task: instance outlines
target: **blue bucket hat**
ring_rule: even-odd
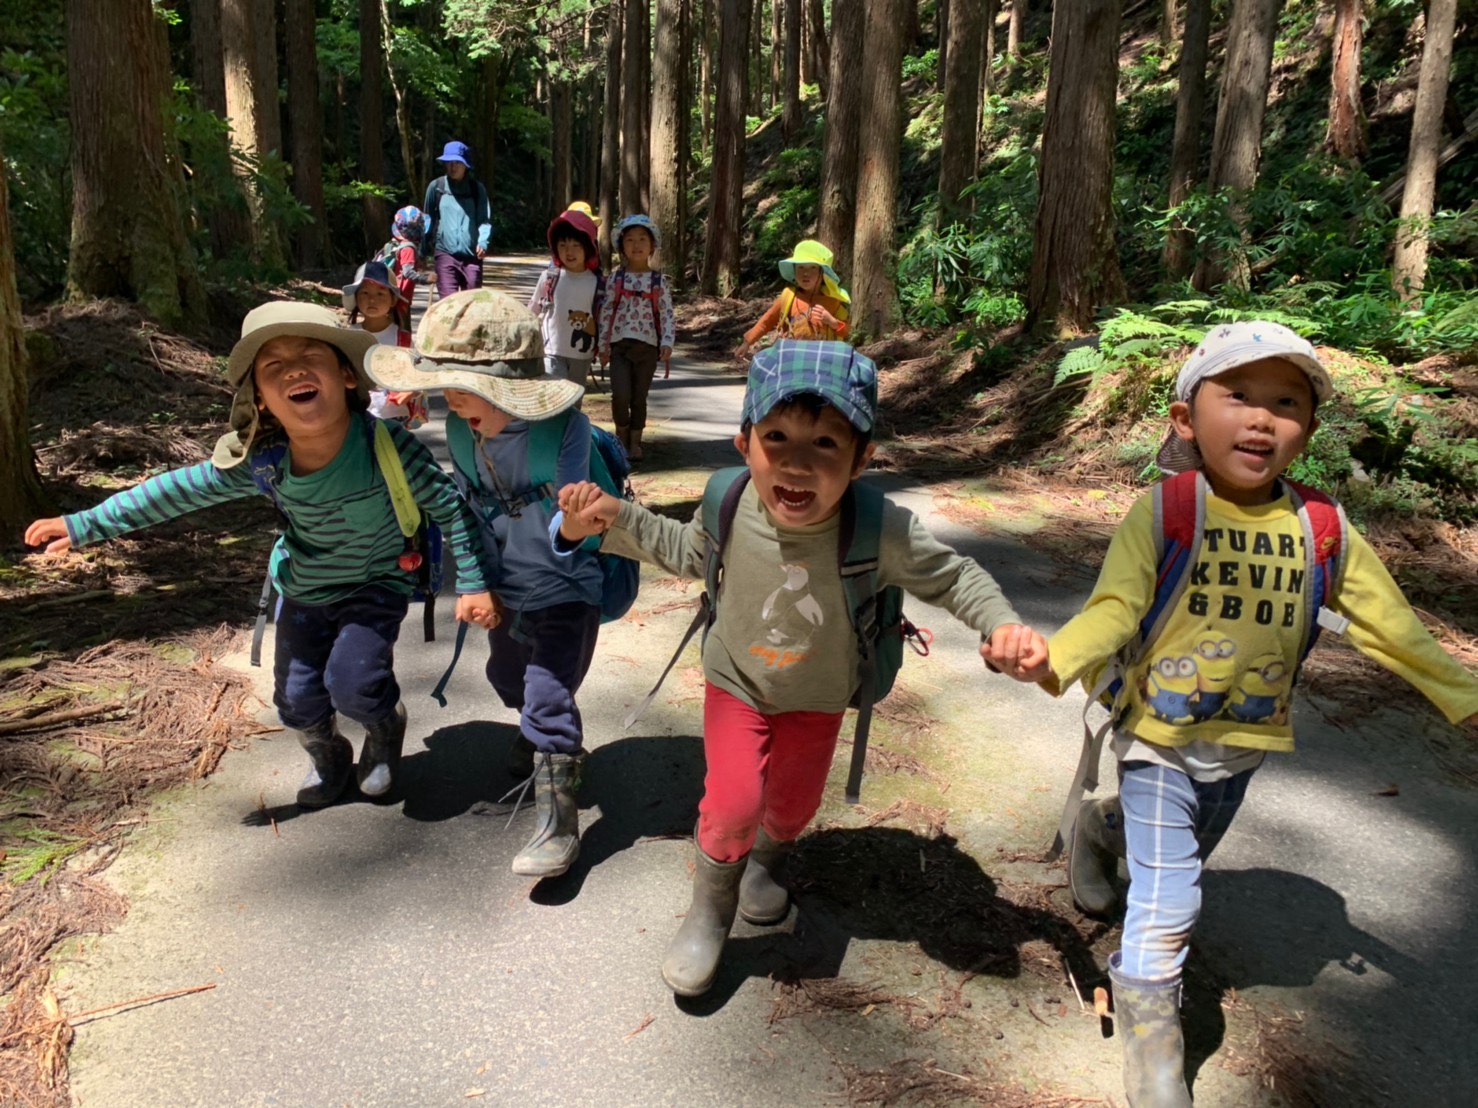
[[[805,394],[818,395],[847,418],[848,422],[861,433],[869,433],[874,425],[877,399],[877,376],[875,363],[845,342],[782,339],[754,356],[749,369],[743,412],[743,420],[751,425],[764,419],[778,403]]]
[[[459,162],[471,168],[470,149],[466,143],[454,140],[447,143],[437,160],[444,163],[451,162]]]
[[[626,216],[617,223],[613,229],[612,236],[613,245],[617,251],[621,251],[621,243],[625,232],[634,227],[641,227],[647,230],[652,237],[654,249],[661,250],[661,235],[658,227],[648,215],[638,213]]]
[[[342,288],[343,305],[346,311],[353,311],[357,305],[357,294],[360,286],[366,282],[383,286],[391,292],[400,303],[408,303],[407,299],[401,292],[398,284],[384,263],[377,260],[372,260],[361,265],[356,272],[354,281]]]

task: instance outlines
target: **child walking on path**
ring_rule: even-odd
[[[546,235],[553,259],[538,282],[527,306],[540,321],[547,374],[587,386],[590,365],[595,353],[596,323],[603,283],[600,270],[597,227],[589,215],[573,208],[561,214],[551,224]]]
[[[487,580],[494,592],[498,618],[490,629],[487,677],[504,705],[520,712],[521,736],[508,767],[520,778],[534,777],[536,820],[535,834],[511,863],[515,874],[548,878],[564,873],[579,854],[578,808],[574,797],[583,751],[583,723],[575,698],[591,663],[599,629],[603,578],[595,554],[581,550],[568,557],[556,556],[548,538],[555,488],[589,479],[592,436],[588,418],[573,409],[583,393],[578,383],[545,375],[538,321],[511,297],[489,290],[475,290],[441,299],[422,316],[413,350],[380,347],[366,358],[366,371],[377,384],[394,389],[443,390],[449,407],[447,435],[456,481],[479,519]],[[541,440],[559,443],[546,488],[532,476],[542,462],[534,456]],[[556,439],[545,434],[556,420],[563,429]]]
[[[844,517],[856,520],[856,498],[876,491],[852,485],[871,459],[876,392],[875,365],[843,343],[782,342],[756,356],[750,367],[742,425],[733,442],[748,466],[724,553],[722,583],[702,651],[705,674],[704,743],[707,771],[698,815],[693,903],[666,954],[662,975],[677,995],[697,996],[711,987],[735,913],[754,923],[779,923],[789,908],[782,870],[785,854],[817,812],[845,709],[858,688],[860,656],[837,559]],[[899,586],[924,602],[942,606],[995,643],[1012,667],[1046,652],[1040,636],[1023,627],[987,571],[935,540],[910,511],[884,499],[878,563],[879,586]],[[560,545],[603,533],[602,550],[652,561],[670,573],[704,578],[708,545],[700,514],[686,526],[604,493],[589,483],[561,489]]]
[[[1478,681],[1442,650],[1417,618],[1374,552],[1330,497],[1281,477],[1317,427],[1316,408],[1334,393],[1331,379],[1309,343],[1277,323],[1245,322],[1216,327],[1180,370],[1170,414],[1173,429],[1160,468],[1183,471],[1134,503],[1111,543],[1098,581],[1083,611],[1050,639],[1048,664],[1016,666],[1013,676],[1041,676],[1052,692],[1086,675],[1084,684],[1113,695],[1112,746],[1119,763],[1119,797],[1076,804],[1078,786],[1063,817],[1071,843],[1069,874],[1074,897],[1085,910],[1104,913],[1115,905],[1109,870],[1126,851],[1131,880],[1121,948],[1109,961],[1129,1105],[1140,1108],[1189,1106],[1179,1008],[1182,971],[1201,905],[1200,881],[1205,862],[1226,833],[1265,754],[1294,750],[1289,700],[1301,663],[1320,628],[1346,633],[1356,648],[1412,683],[1454,723],[1478,713]],[[1075,785],[1092,789],[1103,731],[1087,737]]]
[[[850,332],[848,324],[850,297],[840,286],[838,276],[832,267],[833,255],[831,250],[817,240],[803,240],[797,244],[790,257],[778,262],[778,269],[789,285],[775,300],[756,324],[746,333],[735,351],[736,357],[747,358],[755,345],[763,336],[775,330],[780,338],[846,340]]]
[[[409,305],[386,265],[378,260],[362,264],[357,271],[353,283],[343,288],[343,304],[349,315],[349,322],[374,336],[377,344],[410,347],[412,335],[397,319]],[[413,428],[425,422],[427,415],[419,395],[408,392],[388,392],[382,389],[370,389],[369,394],[369,412],[379,418],[399,420],[406,427]]]
[[[422,210],[412,205],[407,205],[396,212],[392,222],[392,238],[383,250],[380,260],[386,264],[392,275],[405,308],[398,323],[408,331],[410,325],[409,308],[413,301],[415,287],[421,278],[418,263],[426,228],[426,220]]]
[[[660,231],[649,217],[641,214],[626,216],[614,229],[613,241],[623,263],[613,272],[600,305],[598,354],[603,367],[609,363],[612,394],[612,411],[618,437],[633,462],[643,458],[642,434],[647,421],[647,399],[659,360],[669,366],[674,338],[674,321],[670,291],[660,271],[651,269],[651,257],[660,247]]]
[[[489,245],[491,233],[490,203],[486,189],[472,174],[470,149],[464,142],[452,141],[447,143],[439,159],[446,166],[446,174],[433,180],[428,186],[423,206],[428,221],[424,249],[433,256],[438,296],[445,297],[459,291],[481,287],[483,280],[483,261]]]
[[[273,302],[248,312],[226,372],[237,392],[231,408],[231,431],[217,442],[211,460],[153,477],[85,512],[31,523],[25,541],[55,552],[120,535],[203,508],[261,494],[267,481],[284,523],[270,566],[281,600],[277,624],[273,698],[283,725],[295,733],[313,763],[296,796],[299,806],[332,805],[348,785],[354,750],[337,729],[336,710],[366,727],[358,768],[359,791],[370,797],[388,794],[398,768],[407,720],[393,669],[393,650],[418,574],[401,566],[407,545],[377,455],[379,437],[387,434],[416,505],[444,530],[456,558],[458,619],[490,624],[495,615],[479,564],[481,546],[473,517],[449,478],[422,444],[395,424],[376,421],[364,411],[368,398],[354,367],[375,344],[373,335],[339,326],[332,310],[298,302]]]

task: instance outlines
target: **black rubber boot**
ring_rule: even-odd
[[[1126,852],[1120,799],[1116,796],[1105,800],[1087,800],[1082,803],[1074,825],[1068,861],[1069,886],[1074,901],[1082,911],[1095,915],[1106,915],[1115,908],[1119,898],[1112,883],[1118,861]]]
[[[392,714],[368,726],[357,769],[357,775],[360,792],[367,797],[379,797],[389,793],[399,769],[407,724],[407,714],[403,703],[398,703]]]
[[[794,843],[776,841],[761,827],[758,832],[740,883],[738,913],[746,922],[757,925],[770,925],[784,921],[789,909],[789,893],[783,882],[788,856]]]
[[[581,758],[577,755],[539,753],[537,757],[534,778],[536,829],[533,836],[512,862],[512,872],[521,876],[552,877],[565,873],[579,855],[578,808],[575,797]]]
[[[695,834],[695,867],[691,907],[669,946],[662,965],[662,976],[674,993],[684,997],[699,996],[709,989],[716,975],[724,946],[736,915],[739,897],[739,885],[748,857],[729,863],[721,863],[707,856],[697,844]]]
[[[342,794],[348,783],[353,762],[353,750],[351,744],[337,730],[335,717],[331,715],[312,728],[296,731],[300,743],[312,761],[312,767],[298,789],[296,801],[300,807],[323,807],[333,804]]]
[[[1119,971],[1120,954],[1116,953],[1110,958],[1109,969],[1113,990],[1116,1032],[1124,1046],[1124,1082],[1129,1108],[1190,1108],[1192,1102],[1184,1078],[1184,1042],[1180,1018],[1181,980],[1155,982],[1129,977]]]

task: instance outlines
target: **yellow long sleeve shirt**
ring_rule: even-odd
[[[1289,751],[1294,742],[1287,709],[1305,635],[1306,566],[1300,522],[1287,495],[1265,505],[1242,507],[1208,494],[1202,548],[1187,585],[1162,633],[1125,677],[1126,711],[1118,730],[1155,745],[1178,747],[1197,740],[1260,750]],[[1448,655],[1424,628],[1370,545],[1351,527],[1343,569],[1329,606],[1351,621],[1346,633],[1354,646],[1423,692],[1454,724],[1478,712],[1478,679]],[[1083,678],[1090,688],[1110,657],[1135,634],[1154,597],[1156,569],[1151,496],[1147,493],[1133,505],[1110,544],[1098,581],[1083,611],[1049,640],[1050,660],[1060,688]]]

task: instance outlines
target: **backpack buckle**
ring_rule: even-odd
[[[932,643],[934,638],[932,631],[926,628],[919,628],[906,619],[902,623],[900,630],[901,635],[907,645],[920,657],[926,657],[930,655]]]

